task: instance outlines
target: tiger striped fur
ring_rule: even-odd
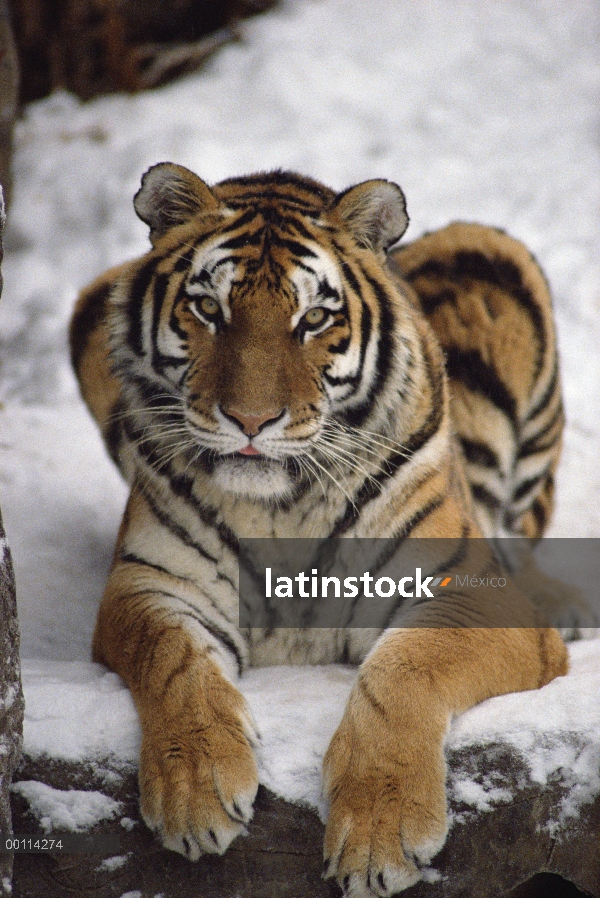
[[[137,703],[142,729],[140,784],[142,814],[166,846],[196,859],[204,852],[222,853],[250,820],[257,787],[254,725],[234,680],[248,664],[356,662],[362,664],[348,706],[324,760],[324,781],[331,808],[325,838],[325,871],[352,896],[389,896],[409,886],[442,845],[447,832],[443,740],[450,718],[487,697],[541,686],[566,671],[566,651],[555,629],[541,628],[537,610],[514,588],[505,620],[493,616],[493,603],[447,592],[407,612],[386,630],[238,630],[238,540],[246,536],[453,537],[464,561],[480,532],[541,534],[550,510],[562,419],[550,298],[541,272],[524,248],[500,231],[458,223],[388,254],[408,224],[401,188],[387,181],[367,181],[338,195],[315,181],[285,171],[228,180],[211,187],[184,168],[166,162],[148,170],[135,200],[136,213],[149,225],[152,248],[145,256],[107,272],[81,293],[71,327],[72,356],[83,394],[131,490],[94,636],[94,656],[125,678]]]

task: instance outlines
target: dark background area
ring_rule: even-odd
[[[237,23],[274,5],[276,0],[130,0],[10,0],[10,8],[21,73],[20,102],[28,102],[48,95],[53,89],[64,88],[85,99],[112,91],[134,91],[155,86],[173,77],[198,67],[216,48],[238,36]]]

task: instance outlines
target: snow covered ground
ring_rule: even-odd
[[[492,5],[473,0],[368,0],[287,0],[276,10],[245,25],[245,40],[222,51],[205,71],[163,89],[136,97],[112,96],[84,104],[63,93],[29,106],[16,132],[14,197],[6,235],[5,284],[0,309],[0,501],[17,573],[26,701],[26,751],[56,751],[69,744],[72,720],[94,720],[95,743],[75,739],[78,755],[121,750],[134,757],[138,738],[130,697],[116,677],[89,663],[91,631],[126,493],[80,400],[68,360],[65,330],[78,289],[106,268],[147,249],[146,227],[133,215],[132,198],[146,167],[166,159],[188,166],[209,181],[260,169],[293,168],[339,189],[373,176],[398,180],[407,195],[411,238],[456,218],[501,226],[530,245],[546,271],[555,297],[568,422],[552,536],[600,537],[600,255],[600,180],[598,176],[599,9],[593,0],[498,0]],[[353,674],[340,668],[312,671],[251,671],[244,688],[259,717],[265,704],[274,706],[272,718],[264,720],[272,750],[262,763],[263,782],[290,798],[303,796],[319,807],[317,758],[339,718]],[[586,674],[566,689],[556,716],[569,732],[599,727],[600,663],[597,642],[573,648]],[[493,731],[493,703],[517,701],[510,697],[491,701],[456,724],[456,739],[483,714]],[[532,717],[543,730],[548,706],[538,695]],[[299,763],[287,767],[285,752]]]

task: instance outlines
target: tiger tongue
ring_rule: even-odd
[[[249,443],[244,449],[239,450],[239,454],[249,456],[253,456],[260,455],[260,452],[256,449]]]

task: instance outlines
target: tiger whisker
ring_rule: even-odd
[[[171,450],[166,453],[160,445],[156,447],[159,456],[158,460],[154,462],[146,457],[146,463],[154,470],[158,473],[165,467],[169,465],[171,461],[179,455],[192,448],[197,447],[197,443],[188,432],[188,438],[184,440],[179,440],[168,448]],[[139,438],[131,440],[131,444],[137,449],[141,448],[146,444],[151,441],[151,437],[143,433]],[[174,437],[180,434],[173,434]]]
[[[320,470],[334,483],[346,498],[350,504],[354,507],[355,505],[353,498],[349,494],[339,482],[327,468],[323,465],[313,456],[311,456],[311,462],[317,465]]]
[[[177,425],[148,424],[143,428],[141,433],[137,436],[129,435],[129,438],[138,445],[153,441],[160,443],[164,438],[185,437],[193,444],[197,442],[192,438],[188,428]]]
[[[307,473],[311,477],[316,479],[320,486],[324,497],[326,500],[327,495],[322,478],[318,470],[316,470],[310,463],[308,456],[304,455],[302,456],[298,456],[294,459],[300,468],[302,473]]]
[[[381,450],[372,448],[372,446],[360,440],[355,438],[351,435],[341,434],[335,431],[331,431],[325,427],[320,436],[324,437],[331,445],[349,447],[353,449],[359,449],[378,460],[385,460],[387,457]]]
[[[352,466],[346,462],[346,467],[344,467],[343,460],[336,455],[332,450],[331,447],[328,447],[325,440],[315,440],[313,444],[314,449],[319,452],[334,465],[342,477],[346,474],[347,468]]]
[[[129,408],[123,408],[116,412],[111,413],[107,418],[107,421],[111,422],[123,420],[129,418],[134,418],[141,415],[168,414],[176,414],[181,415],[182,412],[180,403],[174,404],[152,407],[154,406],[144,406]]]
[[[339,433],[356,438],[369,438],[369,442],[388,450],[392,450],[398,452],[408,458],[411,454],[407,447],[398,441],[379,433],[365,430],[350,429],[334,419],[330,419],[327,423],[330,427],[338,428]]]
[[[375,482],[374,475],[357,462],[356,458],[348,451],[325,438],[321,439],[317,442],[317,449],[327,456],[333,461],[338,461],[337,457],[332,450],[340,454],[346,467],[355,472],[362,474],[365,479]],[[322,448],[325,445],[327,449]]]
[[[184,474],[187,473],[188,469],[191,465],[194,465],[204,452],[207,451],[207,447],[200,446],[197,451],[192,457],[184,469]]]

